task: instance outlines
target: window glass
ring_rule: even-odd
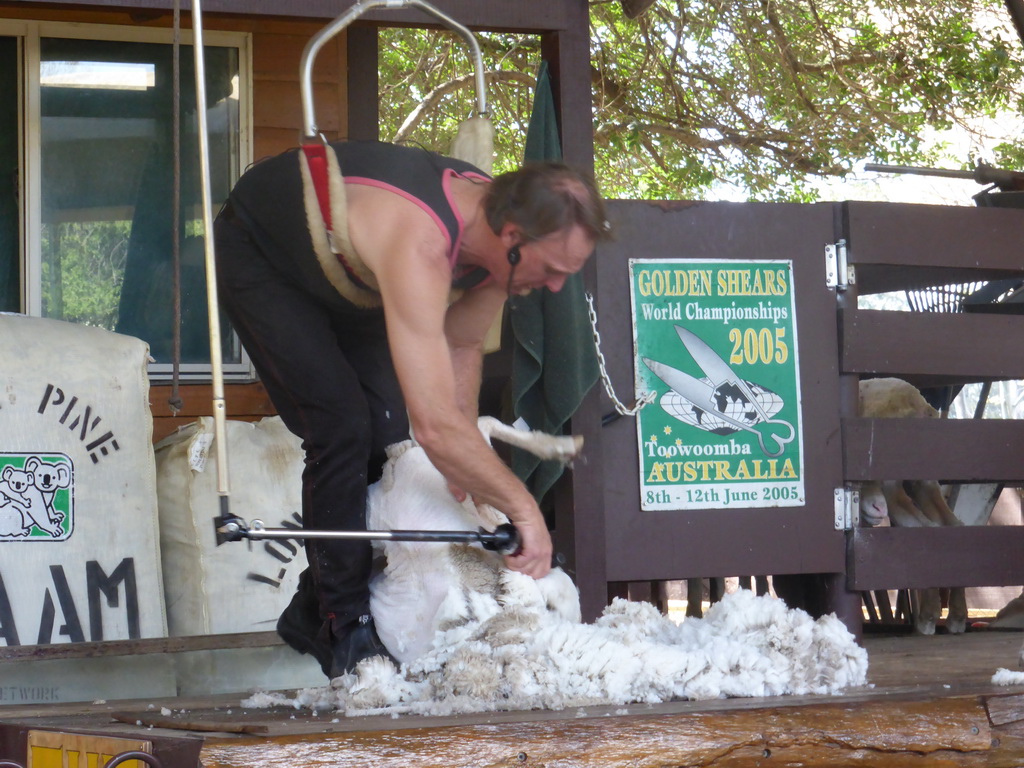
[[[173,181],[174,175],[172,46],[160,44],[45,38],[41,42],[41,87],[42,315],[97,326],[145,339],[158,364],[172,361],[174,290],[173,232],[176,226],[180,243],[181,321],[181,359],[184,364],[209,362],[195,91],[191,46],[181,46],[180,127],[181,216],[173,222]],[[215,209],[226,197],[239,165],[238,56],[235,48],[206,46],[206,85],[212,192]],[[240,361],[240,351],[232,333],[224,331],[222,354],[226,363]]]
[[[18,199],[19,195],[18,106],[18,49],[16,37],[0,37],[0,311],[20,311],[21,295],[19,257],[19,239],[20,228]]]

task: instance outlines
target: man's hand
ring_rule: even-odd
[[[512,570],[523,573],[536,579],[540,579],[548,574],[551,568],[553,545],[548,531],[542,517],[538,515],[536,519],[532,519],[528,521],[518,521],[514,523],[521,537],[522,547],[520,554],[505,556],[505,563]]]
[[[448,490],[457,502],[462,503],[468,498],[468,494],[458,486],[448,481]]]

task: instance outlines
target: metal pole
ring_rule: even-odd
[[[221,336],[212,221],[212,201],[208,137],[206,113],[205,62],[203,38],[201,0],[192,0],[193,36],[198,135],[206,275],[213,405],[218,485],[221,513],[226,514],[228,506],[229,484],[225,417],[226,413],[223,380],[223,364],[221,350]]]
[[[427,530],[374,530],[334,531],[286,528],[266,528],[261,520],[255,519],[248,523],[234,514],[214,519],[214,529],[217,544],[246,540],[255,541],[266,539],[313,539],[352,540],[451,543],[480,543],[484,548],[503,554],[518,554],[521,548],[521,540],[517,530],[512,524],[508,523],[497,526],[493,532],[481,528],[475,531]]]
[[[865,163],[864,171],[890,173],[911,174],[970,180],[975,180],[975,172],[949,169],[936,169],[912,166]]]
[[[477,102],[477,110],[480,115],[487,115],[486,89],[482,57],[478,42],[470,30],[447,15],[423,0],[360,0],[314,35],[305,46],[300,65],[300,87],[303,115],[304,139],[314,139],[319,137],[312,91],[312,71],[316,55],[327,42],[361,15],[375,8],[400,9],[411,7],[417,8],[433,16],[462,36],[470,47],[472,60],[474,65]]]

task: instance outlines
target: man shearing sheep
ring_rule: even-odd
[[[338,213],[348,221],[341,247],[331,248],[306,162],[296,150],[259,162],[243,175],[215,223],[218,279],[222,303],[283,421],[302,441],[306,452],[302,507],[304,527],[321,530],[364,530],[367,487],[379,477],[386,446],[408,438],[410,429],[457,496],[493,505],[510,519],[522,537],[522,552],[506,558],[509,567],[538,579],[549,571],[553,544],[533,496],[486,443],[476,425],[484,338],[508,296],[536,289],[560,290],[567,277],[581,269],[607,228],[603,204],[592,181],[564,165],[537,163],[491,179],[471,165],[416,148],[373,142],[332,142],[345,201]],[[368,606],[372,549],[366,541],[309,539],[305,545],[309,567],[302,575],[298,592],[278,622],[278,632],[291,647],[314,655],[329,678],[351,670],[362,659],[387,653],[374,628]]]

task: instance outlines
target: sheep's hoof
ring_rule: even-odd
[[[960,634],[965,632],[966,628],[966,618],[955,617],[957,618],[947,618],[946,625],[947,632],[951,634]]]

